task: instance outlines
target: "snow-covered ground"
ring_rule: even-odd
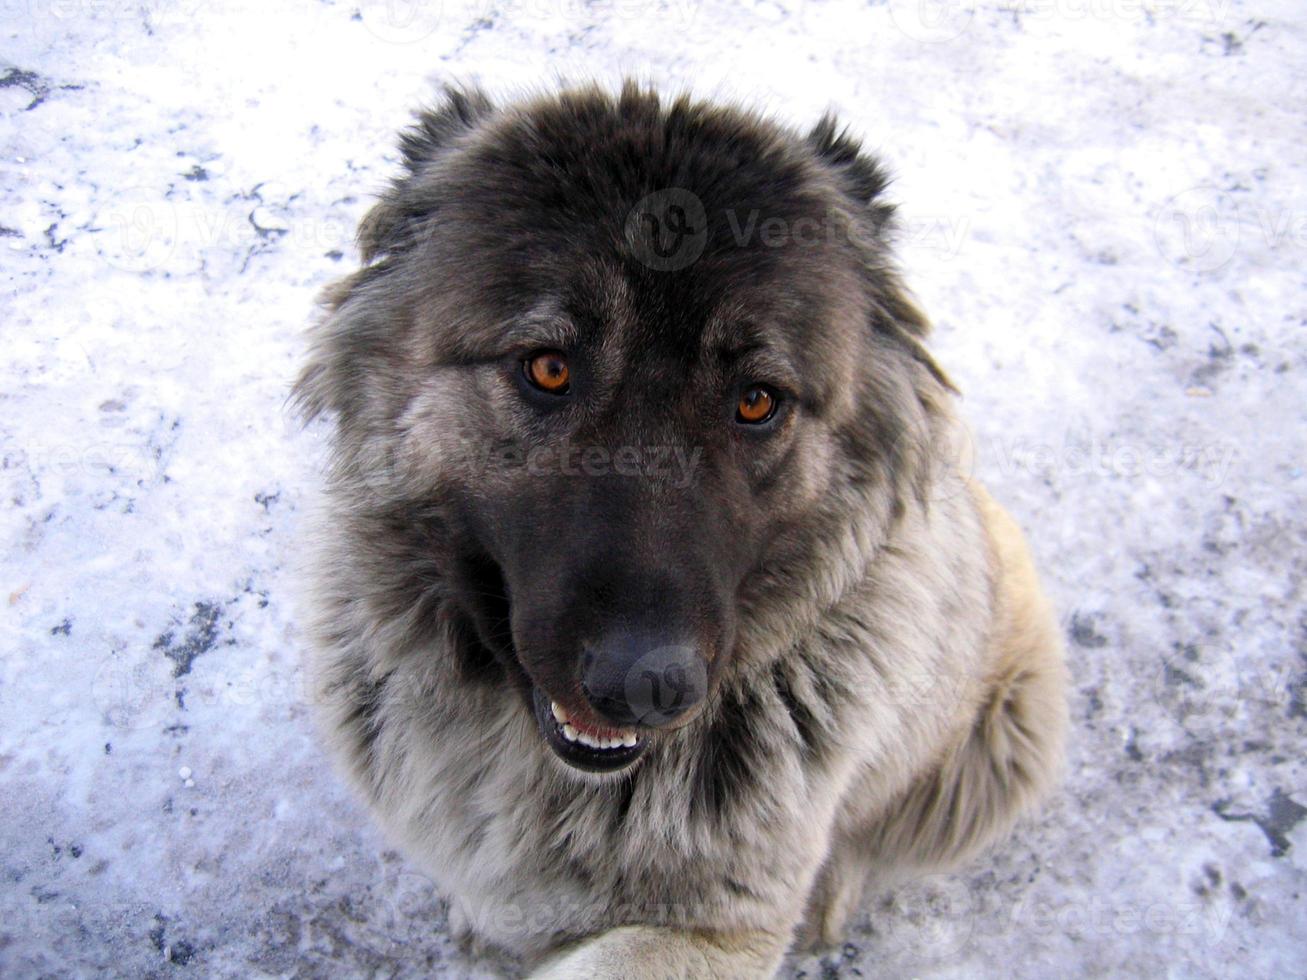
[[[1301,976],[1307,973],[1307,514],[1307,292],[1307,40],[1297,0],[892,0],[888,3],[547,0],[166,3],[161,0],[0,0],[0,438],[3,449],[0,576],[0,975],[496,975],[445,938],[445,911],[429,882],[380,839],[317,747],[300,671],[293,568],[322,432],[300,433],[282,408],[318,288],[354,263],[351,229],[394,165],[393,132],[436,82],[477,79],[501,95],[560,79],[643,77],[748,100],[801,124],[834,106],[898,173],[907,275],[938,324],[936,351],[965,392],[978,470],[1028,527],[1071,643],[1075,731],[1065,791],[1038,819],[965,874],[930,876],[870,902],[846,948],[786,964],[791,976]]]

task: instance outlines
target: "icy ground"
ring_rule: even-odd
[[[1307,376],[1307,42],[1297,0],[929,0],[860,4],[517,0],[435,4],[0,0],[0,409],[4,501],[0,513],[0,975],[273,976],[495,975],[500,965],[468,958],[445,937],[445,910],[427,880],[380,840],[318,750],[301,684],[293,568],[322,433],[300,433],[282,412],[317,289],[355,263],[351,228],[394,165],[393,133],[435,81],[480,80],[501,94],[555,78],[643,76],[748,99],[798,123],[833,105],[898,172],[907,275],[938,324],[936,351],[965,392],[978,470],[1028,529],[1065,624],[1074,671],[1074,737],[1065,791],[1038,819],[965,874],[929,877],[870,903],[844,949],[788,961],[787,976],[1302,976],[1307,973],[1307,616],[1304,612]]]

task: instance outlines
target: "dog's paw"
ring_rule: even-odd
[[[714,969],[698,947],[700,940],[672,931],[639,927],[619,927],[592,937],[545,960],[530,976],[532,980],[683,980],[714,977],[724,974]]]
[[[641,970],[649,964],[641,961],[642,951],[620,941],[615,942],[609,937],[600,937],[557,954],[547,960],[529,975],[531,980],[618,980],[645,975]]]
[[[700,980],[756,980],[774,975],[785,948],[785,936],[778,934],[756,932],[714,937],[704,932],[652,927],[626,926],[612,929],[589,939],[544,961],[530,976],[536,980]]]

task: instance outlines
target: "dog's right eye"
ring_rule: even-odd
[[[523,363],[523,372],[527,380],[536,388],[549,394],[560,395],[568,393],[570,382],[570,373],[566,357],[559,351],[542,351],[531,355]]]

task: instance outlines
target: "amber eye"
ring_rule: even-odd
[[[570,373],[565,356],[558,351],[544,351],[531,355],[524,363],[524,372],[528,380],[537,388],[547,393],[560,395],[568,392]]]
[[[760,424],[766,422],[774,415],[779,398],[768,387],[756,385],[743,390],[737,406],[737,421],[748,424]]]

